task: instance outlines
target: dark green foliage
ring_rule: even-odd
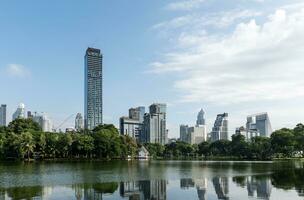
[[[9,123],[8,127],[8,131],[13,132],[17,134],[20,134],[24,132],[41,131],[41,128],[38,123],[35,122],[31,119],[24,119],[18,118],[20,119],[15,119],[15,120]]]

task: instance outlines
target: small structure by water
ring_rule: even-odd
[[[147,149],[143,146],[139,149],[138,155],[138,159],[145,159],[143,160],[149,159],[150,154],[149,153]]]

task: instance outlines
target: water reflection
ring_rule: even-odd
[[[222,167],[217,166],[212,168],[213,172],[205,176],[202,175],[197,178],[192,176],[187,177],[165,178],[162,176],[146,180],[137,180],[105,182],[96,183],[95,179],[85,173],[85,171],[79,170],[80,176],[83,176],[80,182],[69,184],[56,184],[52,185],[44,184],[43,178],[37,180],[38,186],[6,187],[0,187],[0,200],[8,199],[19,200],[24,199],[28,200],[33,199],[47,199],[51,200],[60,199],[92,200],[111,199],[150,200],[183,199],[213,200],[220,199],[224,200],[233,199],[279,199],[283,200],[288,199],[301,199],[304,195],[304,173],[303,162],[298,165],[291,165],[287,164],[279,165],[273,165],[271,170],[267,170],[265,174],[247,167],[237,167],[238,171],[233,168],[220,170]],[[7,176],[5,181],[0,173],[0,183],[9,180]],[[195,170],[201,169],[202,173],[205,173],[204,168],[200,166],[199,168],[195,167]],[[246,172],[248,174],[233,173],[236,171]],[[187,173],[191,174],[191,170],[187,169]],[[179,168],[179,170],[185,170],[185,168]],[[227,173],[222,174],[223,170]]]

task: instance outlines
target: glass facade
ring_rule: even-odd
[[[103,57],[99,49],[92,48],[88,48],[86,52],[85,59],[85,101],[84,99],[85,105],[84,116],[85,128],[91,130],[97,126],[103,123],[103,113],[102,78],[102,61]]]
[[[6,105],[2,104],[0,108],[0,126],[6,126]]]

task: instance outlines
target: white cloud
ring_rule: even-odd
[[[29,70],[24,66],[19,64],[9,64],[6,69],[7,74],[12,77],[22,78],[29,77],[31,74]]]
[[[175,10],[173,11],[180,10],[189,10],[194,9],[200,7],[200,5],[205,1],[203,0],[184,0],[182,1],[178,1],[171,3],[166,6],[166,9],[171,10]]]
[[[229,104],[234,103],[268,100],[277,100],[295,98],[304,96],[304,81],[303,77],[304,71],[304,36],[304,6],[296,8],[298,10],[279,9],[274,13],[268,16],[266,20],[261,23],[257,23],[252,14],[236,14],[225,22],[221,23],[221,20],[214,20],[213,24],[217,22],[225,26],[231,25],[233,21],[241,16],[251,16],[251,19],[243,20],[236,25],[228,28],[233,28],[231,32],[225,32],[209,34],[204,30],[195,29],[183,30],[176,37],[174,50],[164,55],[164,58],[151,64],[153,72],[160,73],[164,73],[173,72],[181,74],[183,78],[176,80],[174,86],[182,95],[181,100],[187,102],[197,102],[201,101],[215,103],[225,103]],[[184,22],[183,26],[187,26],[188,22]]]

